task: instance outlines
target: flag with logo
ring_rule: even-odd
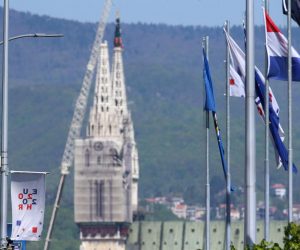
[[[268,78],[273,78],[277,80],[281,80],[286,81],[288,80],[288,42],[286,38],[275,24],[266,11],[264,11],[265,26],[266,34],[266,46],[268,57]],[[296,50],[292,46],[291,50],[292,68],[292,81],[300,81],[300,56]]]
[[[34,172],[12,171],[11,174],[11,191],[12,213],[12,230],[11,239],[14,240],[37,241],[41,239],[41,236],[44,222],[45,204],[45,177],[46,173]]]
[[[300,26],[300,0],[291,0],[291,16],[294,21]],[[288,4],[288,0],[283,0],[282,3],[283,14],[287,15],[288,13],[288,7],[287,9]]]

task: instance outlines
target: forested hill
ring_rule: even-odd
[[[225,142],[225,121],[224,72],[225,40],[222,28],[172,26],[137,23],[138,24],[123,24],[124,56],[129,106],[132,111],[139,154],[141,171],[140,178],[140,197],[174,194],[183,194],[188,202],[203,202],[205,173],[205,132],[203,119],[202,56],[202,38],[206,35],[210,37],[209,56],[216,97],[219,120]],[[83,23],[11,11],[10,16],[10,35],[29,33],[63,33],[65,38],[55,39],[26,39],[10,42],[9,95],[9,163],[11,169],[46,170],[52,173],[48,178],[48,202],[52,203],[58,182],[59,166],[75,104],[85,71],[96,29],[96,24]],[[231,143],[232,177],[235,186],[243,185],[244,181],[244,99],[232,98],[231,107]],[[213,190],[217,191],[223,188],[224,180],[213,128],[211,134],[211,173]],[[300,123],[299,106],[300,90],[296,82],[294,88],[294,152],[296,165],[300,166],[300,145],[299,140],[300,128],[296,125]],[[263,131],[262,122],[257,118],[257,176],[258,192],[263,189]],[[287,112],[287,87],[286,83],[271,81],[281,107],[282,122],[286,130]],[[256,27],[256,61],[259,66],[263,65],[263,55],[264,31],[263,27]],[[287,175],[282,169],[276,170],[271,151],[271,183],[279,182],[286,183]],[[70,176],[64,195],[65,203],[72,206],[72,177]],[[233,27],[231,33],[243,47],[243,32],[241,27]],[[109,24],[104,37],[112,44],[113,24]],[[299,29],[293,31],[295,44],[300,45]],[[295,187],[299,187],[299,176],[295,176]]]

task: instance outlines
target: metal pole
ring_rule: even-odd
[[[209,159],[209,111],[206,111],[206,232],[205,237],[206,235],[206,239],[205,243],[206,245],[205,249],[207,250],[210,250],[210,184]],[[209,59],[208,52],[209,52],[208,48],[209,44],[209,38],[207,35],[204,39],[203,37],[204,48],[207,56],[207,59]]]
[[[63,189],[64,185],[64,180],[65,182],[66,175],[62,175],[59,184],[59,192],[57,194],[55,204],[59,204],[59,203],[61,199]],[[44,250],[48,250],[50,246],[51,242],[50,240],[52,235],[52,230],[48,230],[45,241]],[[57,213],[58,210],[54,209],[52,212],[52,214],[49,225],[50,228],[54,228],[53,227]]]
[[[8,145],[7,141],[8,127],[8,42],[14,40],[22,38],[30,38],[28,37],[37,38],[52,38],[63,37],[63,34],[47,34],[43,33],[25,34],[12,37],[8,39],[8,10],[7,11],[7,15],[4,22],[6,29],[4,27],[4,39],[0,43],[0,45],[3,45],[3,51],[4,49],[3,58],[3,106],[2,129],[2,140],[1,163],[2,185],[2,200],[1,223],[1,249],[5,249],[7,243],[6,239],[7,235],[7,190],[7,177],[9,172],[8,163],[7,151]],[[8,9],[8,3],[6,8]]]
[[[288,0],[288,18],[287,22],[288,30],[288,127],[289,131],[288,136],[289,140],[288,157],[288,179],[289,185],[288,183],[289,188],[288,197],[289,201],[288,202],[288,221],[289,223],[293,221],[293,188],[293,174],[292,170],[293,166],[293,159],[292,138],[292,70],[291,49],[291,0]]]
[[[226,148],[227,150],[226,155],[227,165],[226,186],[226,250],[230,250],[231,238],[231,184],[230,163],[230,84],[229,80],[230,74],[229,69],[230,63],[230,59],[228,43],[226,41],[226,140]],[[227,34],[229,35],[230,29],[230,25],[229,21],[226,21],[225,26]]]
[[[1,204],[2,202],[1,221],[1,249],[6,249],[6,245],[7,243],[6,239],[7,235],[7,195],[8,197],[7,190],[8,185],[7,178],[9,173],[7,151],[8,145],[7,141],[8,141],[7,137],[8,133],[8,42],[14,40],[22,38],[30,38],[28,37],[37,38],[52,38],[63,37],[63,34],[43,34],[45,33],[26,34],[20,35],[8,38],[8,15],[4,17],[4,23],[6,30],[4,27],[4,39],[0,43],[0,45],[3,45],[3,85],[2,90],[3,98],[3,106],[2,129],[2,139],[1,162],[2,186],[2,197]],[[7,8],[8,10],[8,3]]]
[[[7,137],[8,133],[8,37],[9,29],[8,31],[9,25],[9,0],[4,0],[4,6],[3,8],[4,12],[3,17],[4,15],[3,24],[3,61],[2,84],[2,137],[1,160],[1,165],[2,185],[1,208],[1,249],[6,249],[7,241],[6,239],[7,235],[7,199],[8,193],[7,186],[8,182],[7,181],[9,172],[8,161],[8,141]]]
[[[255,146],[256,148],[255,119],[255,83],[254,74],[255,70],[254,65],[254,5],[253,0],[247,0],[246,7],[246,38],[247,42],[246,47],[246,112],[246,124],[245,128],[246,134],[245,171],[245,181],[246,185],[245,190],[245,203],[246,207],[245,212],[245,241],[244,239],[245,244],[252,246],[256,240],[256,193],[255,189],[256,179],[256,162],[255,164],[256,157]]]
[[[270,201],[270,184],[269,163],[269,81],[267,77],[267,71],[268,57],[266,49],[265,50],[265,90],[266,88],[265,95],[265,198],[265,204],[264,225],[264,236],[265,240],[269,241],[269,231],[270,223],[269,219]],[[269,1],[265,0],[265,10],[268,14],[269,10]]]

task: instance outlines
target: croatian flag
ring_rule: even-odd
[[[284,80],[284,81],[288,80],[288,43],[286,38],[275,24],[266,11],[264,11],[266,32],[266,46],[268,57],[268,78],[273,78],[279,80]],[[292,62],[292,81],[300,81],[300,56],[296,50],[292,46],[291,50]]]

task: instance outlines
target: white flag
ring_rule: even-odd
[[[230,65],[230,80],[229,78],[230,86],[230,96],[241,97],[245,97],[245,87],[243,81],[240,76],[233,67],[234,66]]]
[[[245,90],[245,86],[242,90],[240,86],[240,85],[245,83],[246,74],[245,63],[245,55],[244,53],[233,39],[226,31],[224,28],[224,30],[225,34],[229,48],[230,54],[231,63],[230,66],[230,77],[237,81],[239,86],[235,86],[240,88],[239,92],[242,93],[242,91]],[[272,87],[269,87],[270,99],[270,104],[273,108],[277,115],[278,117],[279,115],[279,110],[280,112],[279,106],[271,88]],[[263,83],[265,83],[265,79],[263,75],[256,66],[255,69],[259,76],[262,80]],[[236,95],[232,94],[231,96],[238,96],[243,97],[246,95]],[[283,130],[281,132],[284,134]]]
[[[235,89],[237,93],[244,93],[241,91],[245,91],[245,89],[242,89],[241,85],[245,85],[246,72],[245,65],[246,64],[245,59],[245,54],[240,48],[231,36],[227,33],[225,29],[224,30],[227,42],[229,49],[231,63],[230,66],[230,77],[234,80],[236,85]],[[279,110],[280,112],[279,106],[271,88],[269,87],[270,104],[273,108],[279,118]],[[257,106],[257,110],[261,118],[265,121],[265,116],[261,101],[259,97],[256,97],[255,102]],[[270,133],[271,140],[275,150],[275,157],[278,168],[282,166],[281,158],[279,158],[278,153],[272,136]],[[279,122],[278,134],[283,142],[284,140],[284,131]],[[265,84],[265,79],[263,75],[256,66],[255,69],[263,84]],[[230,96],[239,96],[241,97],[246,95],[232,94],[232,86],[230,86]]]
[[[30,172],[12,171],[11,176],[11,190],[12,212],[12,232],[11,239],[14,240],[37,241],[41,239],[41,236],[43,227],[45,208],[45,177],[46,173],[34,172]]]

